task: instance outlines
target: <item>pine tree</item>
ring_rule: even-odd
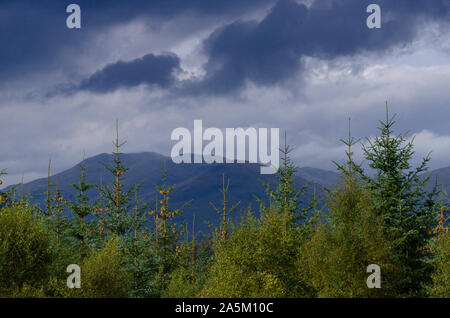
[[[434,262],[434,271],[432,275],[432,285],[430,291],[430,297],[439,297],[446,298],[450,297],[450,229],[448,225],[450,219],[445,215],[450,209],[448,202],[447,194],[444,190],[439,200],[440,212],[436,218],[438,225],[433,230],[433,234],[435,235],[430,243],[430,249],[434,256],[433,260]]]
[[[431,236],[431,231],[435,223],[436,205],[434,198],[438,193],[436,186],[431,192],[424,189],[430,177],[422,178],[421,174],[427,171],[431,155],[427,155],[419,166],[412,168],[410,163],[414,154],[413,141],[408,141],[405,133],[395,136],[393,130],[395,115],[390,118],[388,112],[388,107],[386,102],[386,121],[380,121],[380,129],[381,135],[373,140],[367,139],[368,146],[363,146],[364,157],[376,175],[366,174],[360,169],[364,180],[367,184],[375,200],[377,214],[383,218],[386,231],[394,245],[393,261],[402,265],[399,269],[399,278],[396,283],[399,296],[422,296],[424,291],[423,285],[429,283],[431,270],[430,256],[425,249]]]
[[[201,297],[300,297],[311,296],[310,289],[305,282],[302,267],[297,265],[304,243],[304,236],[300,227],[295,225],[293,214],[288,212],[283,213],[272,209],[261,211],[261,218],[255,217],[249,210],[239,223],[232,226],[232,230],[227,240],[219,240],[214,245],[214,261],[211,265],[205,286],[201,293]]]
[[[107,224],[107,219],[106,212],[107,214],[109,208],[105,207],[105,200],[101,191],[99,191],[99,200],[95,203],[95,207],[94,211],[95,221],[97,224],[95,231],[102,239],[105,235],[105,231]],[[101,189],[104,187],[103,183],[103,179],[101,175],[100,178],[99,185],[97,189]]]
[[[195,263],[196,249],[196,245],[195,228],[195,213],[193,216],[192,228],[192,232],[191,249],[191,264],[194,265]],[[193,271],[192,274],[193,275],[194,275]]]
[[[271,209],[280,211],[280,213],[285,212],[293,213],[295,216],[297,221],[305,220],[306,212],[312,208],[311,203],[302,208],[300,198],[307,191],[307,186],[302,187],[299,191],[295,188],[293,176],[297,169],[289,155],[294,149],[287,144],[287,136],[285,132],[284,147],[280,149],[282,156],[282,163],[277,172],[278,185],[276,189],[272,189],[269,184],[263,184],[266,189],[266,192],[270,199],[270,207],[267,207],[258,200],[261,205],[263,210],[267,210]]]
[[[195,214],[193,217],[191,238],[189,243],[189,233],[186,226],[185,238],[182,244],[184,245],[186,253],[179,254],[178,266],[171,272],[167,286],[164,291],[163,297],[188,298],[199,297],[208,277],[208,272],[212,256],[211,241],[207,238],[196,242],[195,223]]]
[[[155,228],[153,233],[155,245],[155,255],[158,263],[160,264],[157,276],[157,280],[159,280],[161,291],[164,290],[167,284],[167,278],[171,271],[177,267],[178,263],[177,256],[186,250],[179,243],[179,239],[183,232],[174,220],[174,218],[182,214],[182,209],[189,204],[189,202],[177,209],[173,209],[170,205],[170,196],[175,187],[174,185],[169,186],[167,178],[168,176],[166,165],[164,162],[162,182],[160,185],[156,185],[159,195],[161,195],[160,199],[156,201],[156,208],[148,213],[153,216],[155,224]]]
[[[106,225],[110,232],[115,235],[124,235],[129,225],[130,219],[128,213],[130,209],[130,201],[133,194],[133,190],[131,187],[127,190],[124,189],[124,175],[128,169],[123,163],[121,156],[120,149],[126,142],[119,142],[119,136],[118,121],[116,121],[116,138],[113,144],[116,150],[113,152],[114,162],[111,166],[106,166],[106,169],[113,175],[113,183],[111,187],[106,185],[99,187],[100,194],[106,201],[106,206],[102,209],[105,213],[107,225]]]
[[[124,259],[123,250],[120,245],[120,241],[119,237],[114,237],[104,243],[103,247],[87,257],[80,266],[83,268],[82,288],[78,290],[82,295],[82,297],[95,298],[93,297],[108,298],[123,298],[129,296],[132,281],[130,273],[123,267],[123,263]]]
[[[0,191],[0,207],[3,204],[8,202],[9,201],[9,197],[7,193]],[[7,174],[6,171],[6,169],[2,169],[0,172],[0,177],[1,177]],[[4,184],[3,183],[3,182],[0,178],[0,185]]]
[[[249,208],[247,215],[243,216],[239,224],[233,225],[232,230],[227,240],[216,240],[214,245],[215,261],[211,266],[207,282],[201,295],[205,297],[299,297],[310,296],[310,289],[305,280],[301,266],[297,266],[305,240],[305,226],[297,221],[304,219],[305,210],[300,208],[300,202],[299,198],[302,192],[295,189],[293,177],[295,167],[288,154],[293,150],[287,145],[285,135],[285,147],[281,149],[283,156],[282,166],[278,171],[279,186],[274,190],[266,184],[266,190],[271,199],[271,205],[268,207],[261,203],[260,218],[255,217]]]
[[[389,281],[394,267],[389,261],[390,242],[383,232],[382,219],[376,215],[374,202],[370,192],[366,190],[355,172],[360,169],[353,159],[352,147],[358,142],[355,138],[351,137],[349,120],[349,135],[347,140],[341,140],[347,147],[346,151],[347,161],[342,164],[335,163],[341,175],[341,181],[327,195],[329,214],[324,215],[325,219],[319,219],[315,225],[313,233],[300,258],[299,266],[306,269],[305,274],[314,289],[319,297],[360,297],[393,296]],[[378,264],[382,269],[382,289],[369,289],[366,284],[367,275],[366,269],[369,264]]]
[[[130,294],[131,297],[151,297],[158,296],[158,292],[153,285],[154,276],[157,271],[157,266],[155,254],[152,248],[151,236],[145,228],[147,221],[146,215],[149,207],[145,204],[141,204],[138,198],[138,192],[139,186],[135,184],[134,191],[134,204],[130,226],[130,230],[127,234],[124,242],[125,260],[131,276],[133,289]]]
[[[234,210],[237,208],[240,202],[237,203],[230,208],[227,207],[228,202],[227,199],[227,193],[229,188],[230,182],[229,178],[225,187],[225,176],[226,175],[222,174],[222,189],[219,190],[222,195],[222,209],[217,208],[211,201],[210,204],[213,208],[221,217],[221,223],[219,229],[216,229],[216,233],[219,238],[223,239],[227,239],[228,235],[229,227],[229,218]]]
[[[49,160],[48,169],[47,180],[45,196],[46,194],[46,212],[45,212],[47,217],[50,217],[52,213],[51,210],[51,187],[55,186],[55,184],[51,183],[50,180],[51,164],[51,160]]]
[[[20,184],[21,188],[20,199],[21,202],[24,202],[25,199],[24,194],[23,188],[24,182],[24,173],[22,172],[21,182]]]
[[[89,203],[89,198],[87,195],[87,191],[95,187],[95,184],[90,184],[86,183],[86,171],[88,168],[85,164],[85,159],[83,155],[82,163],[77,167],[81,170],[79,184],[72,184],[72,187],[78,192],[76,196],[76,200],[71,206],[72,212],[82,220],[83,220],[92,213],[92,207]]]
[[[90,184],[86,183],[86,171],[88,168],[85,164],[85,157],[83,154],[83,159],[81,164],[77,167],[80,169],[80,179],[78,184],[72,184],[72,187],[78,192],[76,196],[76,200],[68,205],[75,216],[75,218],[73,221],[73,229],[74,231],[73,236],[79,241],[80,245],[80,252],[83,257],[87,255],[87,242],[88,238],[92,234],[94,230],[91,225],[87,218],[89,216],[94,212],[94,206],[90,202],[90,200],[87,194],[88,191],[96,186],[95,184]]]
[[[56,237],[56,243],[58,244],[65,228],[67,227],[67,223],[63,215],[64,210],[68,203],[68,200],[64,199],[61,193],[59,183],[57,181],[55,195],[50,198],[49,207],[49,215],[54,217],[52,226]]]

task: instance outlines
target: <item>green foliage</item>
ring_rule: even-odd
[[[81,171],[79,184],[72,184],[72,187],[78,192],[75,201],[69,203],[69,207],[74,215],[73,224],[69,235],[75,239],[75,243],[80,250],[80,253],[82,257],[86,256],[90,246],[96,235],[95,222],[86,219],[93,214],[95,207],[90,202],[87,192],[95,187],[97,185],[86,183],[86,171],[88,167],[86,167],[83,156],[83,160],[79,167],[80,171]]]
[[[72,298],[83,297],[82,290],[76,288],[72,289],[68,288],[66,278],[61,278],[51,277],[44,289],[45,297],[58,298]],[[30,296],[33,297],[42,297],[40,296]]]
[[[293,175],[297,169],[294,164],[289,155],[294,149],[287,144],[287,137],[285,132],[285,139],[284,148],[280,149],[282,157],[282,164],[277,171],[278,187],[274,190],[267,184],[262,184],[266,187],[266,192],[270,199],[270,205],[269,209],[272,208],[282,211],[288,211],[296,215],[297,220],[303,220],[306,214],[307,210],[311,208],[310,206],[304,208],[300,208],[301,203],[300,198],[306,190],[306,186],[299,190],[295,188]],[[267,209],[263,204],[262,205],[262,209]]]
[[[295,216],[287,210],[283,212],[270,209],[263,212],[260,220],[249,212],[233,230],[228,240],[217,240],[215,248],[215,262],[210,269],[210,276],[201,296],[206,297],[299,297],[308,295],[308,291],[304,282],[302,272],[295,266],[303,245],[303,236],[299,227],[295,226]]]
[[[317,292],[318,297],[368,297],[393,296],[390,281],[395,267],[389,262],[390,243],[384,234],[382,219],[376,216],[372,196],[353,178],[347,178],[329,194],[328,199],[330,215],[326,220],[318,223],[311,239],[307,244],[298,266],[306,266],[311,284]],[[369,289],[366,284],[367,276],[366,269],[369,264],[376,264],[381,267],[382,277],[382,284],[381,289]]]
[[[70,225],[67,219],[63,214],[64,210],[68,203],[68,201],[62,197],[62,195],[60,191],[59,184],[57,184],[55,194],[54,196],[50,198],[49,209],[49,214],[47,218],[48,223],[51,230],[54,235],[57,242],[59,242],[63,236],[64,233]]]
[[[213,208],[221,217],[221,223],[219,229],[216,229],[216,235],[223,239],[227,239],[228,235],[229,227],[229,218],[234,210],[237,208],[240,202],[236,203],[230,208],[227,207],[228,203],[227,198],[227,194],[229,187],[230,183],[230,179],[228,179],[225,187],[225,176],[226,175],[222,174],[222,189],[219,190],[222,195],[222,209],[217,208],[211,201],[210,203]]]
[[[174,218],[182,213],[182,210],[188,203],[177,209],[172,208],[170,204],[170,196],[175,187],[174,185],[169,186],[167,180],[168,175],[166,167],[164,163],[162,183],[155,186],[161,196],[159,202],[157,197],[155,210],[150,211],[149,214],[153,216],[155,227],[154,225],[154,230],[151,234],[155,252],[156,259],[159,264],[156,277],[160,284],[161,292],[166,288],[169,274],[179,265],[179,255],[182,250],[179,240],[183,234],[183,230],[178,226],[174,220]]]
[[[414,153],[412,141],[408,142],[406,135],[402,134],[394,137],[392,128],[395,123],[394,117],[390,118],[386,109],[386,121],[380,121],[381,135],[373,140],[367,140],[369,146],[363,146],[364,154],[369,166],[375,173],[374,178],[369,174],[362,174],[364,180],[373,196],[377,214],[383,218],[386,232],[393,243],[395,251],[392,255],[392,261],[401,266],[396,288],[398,296],[424,296],[424,284],[429,284],[432,267],[430,261],[430,256],[425,249],[431,236],[431,231],[435,223],[435,216],[437,208],[434,198],[437,194],[436,189],[428,193],[425,189],[428,178],[421,178],[420,174],[426,171],[430,156],[425,157],[419,166],[413,169],[410,163]]]
[[[45,215],[48,217],[50,217],[52,213],[51,210],[51,188],[55,185],[50,182],[51,162],[51,160],[49,160],[47,178],[47,184],[42,186],[46,187],[46,191],[45,193],[46,197],[45,204],[46,202]]]
[[[127,230],[130,221],[128,212],[130,208],[130,200],[133,194],[133,189],[131,188],[124,190],[124,186],[123,182],[125,173],[128,169],[123,162],[120,155],[120,149],[126,142],[119,143],[118,121],[116,121],[116,140],[112,143],[115,147],[115,152],[113,152],[114,158],[114,164],[105,168],[110,172],[113,177],[113,183],[111,186],[105,185],[101,185],[98,189],[103,199],[106,199],[105,206],[102,210],[105,214],[103,227],[109,229],[110,232],[115,235],[123,235]]]
[[[81,172],[79,184],[72,184],[73,188],[78,191],[76,198],[76,201],[71,203],[70,207],[72,211],[78,218],[83,219],[90,215],[93,211],[93,207],[89,203],[89,198],[86,192],[95,187],[95,184],[90,184],[86,183],[86,171],[88,167],[86,166],[83,158],[82,164],[78,165]]]
[[[303,270],[296,266],[305,241],[306,226],[297,222],[303,218],[307,210],[299,209],[299,200],[302,192],[295,189],[293,182],[293,175],[296,169],[288,155],[292,149],[287,145],[285,136],[285,148],[281,150],[283,154],[282,165],[278,171],[279,183],[277,189],[273,190],[266,185],[267,192],[272,201],[270,207],[261,206],[261,215],[260,219],[253,216],[250,210],[238,226],[233,226],[232,233],[229,238],[218,237],[215,243],[215,262],[210,269],[210,276],[201,295],[205,297],[298,297],[310,295],[311,291],[305,279]]]
[[[435,297],[450,298],[450,231],[447,225],[448,219],[444,213],[450,209],[447,204],[444,204],[444,200],[441,196],[440,206],[441,204],[441,212],[437,217],[438,225],[434,232],[436,236],[430,244],[430,247],[434,255],[434,263],[435,269],[432,275],[433,283],[430,292],[430,297]]]
[[[203,267],[199,266],[199,262],[195,264],[190,266],[181,266],[175,269],[170,275],[169,282],[163,295],[164,297],[173,298],[190,298],[199,297],[200,293],[204,287],[206,280],[208,276],[207,267]]]
[[[155,284],[155,277],[158,270],[155,253],[151,241],[152,235],[145,230],[146,214],[147,206],[139,206],[139,201],[137,196],[138,186],[135,186],[135,205],[133,209],[133,215],[131,221],[131,227],[129,233],[123,237],[122,242],[125,259],[125,267],[132,277],[132,289],[130,295],[132,297],[155,297],[159,295],[160,291],[160,287]]]
[[[131,286],[129,297],[135,297],[139,298],[144,297],[159,297],[162,289],[161,283],[158,279],[158,274],[160,269],[160,265],[157,261],[154,249],[152,247],[151,242],[149,239],[150,235],[143,233],[139,233],[136,238],[125,238],[124,244],[124,262],[123,267],[130,276]]]
[[[120,248],[119,238],[111,238],[102,249],[87,257],[81,265],[81,291],[83,297],[127,297],[129,294],[131,278],[129,273],[125,271],[123,266],[124,256]]]
[[[361,168],[354,162],[352,148],[358,141],[351,136],[349,119],[349,135],[347,140],[341,140],[347,147],[346,151],[347,161],[343,164],[336,164],[338,169],[341,173],[341,180],[327,196],[327,203],[330,213],[324,218],[319,218],[315,224],[312,236],[305,246],[304,252],[299,260],[299,266],[305,266],[310,283],[316,292],[318,297],[364,297],[391,296],[390,279],[394,266],[389,263],[390,243],[384,234],[382,218],[376,215],[374,202],[371,195],[357,177],[355,172]],[[367,275],[366,269],[369,264],[377,264],[382,268],[382,289],[369,289],[366,284]]]
[[[212,243],[208,238],[197,243],[196,243],[194,238],[189,244],[186,244],[185,254],[179,256],[182,258],[179,265],[170,275],[169,282],[163,294],[164,297],[177,298],[188,298],[199,297],[204,287],[209,276],[209,270],[211,262],[212,252]],[[191,255],[187,255],[189,251]]]
[[[12,292],[10,296],[10,297],[15,298],[42,298],[46,297],[45,290],[41,287],[35,287],[30,285],[26,283],[24,283],[21,288],[16,287]]]
[[[221,216],[221,225],[207,239],[197,240],[194,230],[195,217],[190,238],[187,228],[175,222],[184,207],[174,208],[170,202],[175,187],[167,182],[168,173],[164,164],[162,184],[156,186],[158,193],[154,209],[138,199],[139,185],[125,189],[123,183],[127,168],[121,159],[118,133],[115,141],[114,162],[107,170],[113,175],[112,185],[96,187],[100,194],[101,202],[91,203],[86,193],[96,186],[86,183],[86,166],[82,163],[79,183],[71,185],[79,192],[73,202],[64,199],[58,187],[50,183],[50,161],[48,171],[45,214],[28,203],[22,193],[18,202],[13,190],[0,194],[0,297],[315,297],[400,297],[417,296],[450,297],[450,265],[449,233],[444,213],[448,208],[441,199],[441,214],[435,219],[438,206],[434,200],[437,190],[427,192],[421,174],[427,170],[429,156],[414,170],[409,164],[414,153],[412,142],[408,142],[406,135],[393,136],[392,127],[395,121],[387,115],[380,128],[381,136],[369,141],[363,149],[369,167],[374,173],[366,173],[353,160],[352,146],[359,142],[350,136],[345,140],[347,161],[337,166],[342,180],[329,191],[326,200],[328,215],[318,208],[316,196],[306,208],[301,200],[305,188],[298,190],[294,184],[295,166],[289,156],[292,150],[286,142],[282,150],[282,164],[278,171],[278,184],[276,188],[265,185],[271,204],[266,206],[260,202],[260,217],[253,215],[250,207],[238,223],[233,224],[228,218],[237,205],[229,207],[227,195],[230,182],[222,178],[222,207],[212,206]],[[366,284],[369,274],[365,271],[370,263],[381,266],[381,289],[369,289]],[[81,288],[68,289],[66,268],[70,264],[79,264],[81,268]],[[70,210],[74,217],[66,217],[62,213]],[[307,211],[313,207],[314,214],[307,218]],[[149,222],[148,215],[152,216],[154,223]],[[0,170],[1,178],[6,170]]]
[[[32,206],[26,203],[15,203],[11,206],[3,207],[0,211],[0,296],[6,295],[14,289],[19,290],[26,284],[30,287],[38,287],[42,285],[48,277],[49,273],[49,267],[53,259],[51,249],[51,236],[43,219],[35,211]]]
[[[439,297],[450,298],[450,234],[448,231],[440,237],[437,241],[435,253],[436,257],[435,267],[436,267],[435,271],[432,276],[433,281],[433,285],[432,289],[430,293],[432,297]]]
[[[111,239],[105,243],[103,247],[94,251],[80,263],[81,275],[81,288],[68,288],[66,279],[68,275],[65,271],[68,264],[72,264],[70,257],[66,257],[63,271],[59,268],[57,274],[61,273],[63,275],[57,275],[52,277],[44,288],[44,292],[47,297],[74,298],[74,297],[93,298],[121,298],[128,297],[131,287],[131,277],[124,265],[124,254],[120,247],[120,239],[116,237]]]
[[[6,192],[0,191],[0,207],[5,205],[11,202],[10,193],[12,191],[8,191]],[[1,171],[0,169],[0,178],[7,174],[6,169],[2,169]],[[3,181],[1,178],[0,181],[0,187],[3,183]]]

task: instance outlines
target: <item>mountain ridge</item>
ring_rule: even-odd
[[[275,186],[277,182],[276,175],[260,175],[260,164],[251,163],[233,164],[205,164],[183,163],[177,164],[173,163],[170,157],[154,152],[139,152],[135,153],[121,153],[121,159],[129,169],[125,175],[124,184],[126,189],[135,184],[140,184],[139,200],[152,204],[157,198],[156,184],[161,182],[163,167],[166,162],[168,174],[168,183],[176,185],[170,203],[175,207],[180,207],[185,203],[192,200],[191,205],[185,208],[178,221],[190,223],[194,214],[206,223],[219,224],[219,215],[211,208],[210,201],[216,205],[220,205],[221,197],[219,190],[222,184],[222,173],[230,180],[230,188],[228,200],[232,204],[240,201],[239,210],[233,217],[237,218],[250,204],[257,208],[252,210],[258,213],[256,197],[268,204],[267,197],[262,182]],[[299,189],[304,186],[309,185],[302,200],[309,202],[313,197],[315,187],[318,198],[324,198],[324,192],[323,187],[328,188],[337,183],[340,175],[336,172],[310,167],[299,167],[294,175],[295,185]],[[84,160],[86,167],[86,182],[99,185],[101,179],[103,184],[108,184],[112,182],[113,178],[104,166],[113,164],[113,154],[101,153]],[[80,173],[78,167],[84,161],[81,161],[70,168],[50,176],[50,183],[59,184],[62,195],[67,199],[71,200],[75,199],[76,192],[70,184],[79,183]],[[24,194],[32,196],[30,202],[41,204],[45,201],[47,178],[39,178],[22,185]],[[428,172],[424,176],[435,175],[445,189],[450,185],[450,166]],[[99,199],[98,191],[92,189],[87,194],[91,200]],[[10,189],[15,186],[20,192],[20,185],[13,185],[4,189]],[[205,225],[199,225],[197,229],[206,230]]]
[[[168,183],[176,185],[170,203],[178,207],[191,200],[191,205],[184,210],[181,220],[189,223],[194,214],[207,222],[215,224],[219,221],[218,214],[211,208],[210,201],[219,206],[221,201],[219,190],[222,184],[222,173],[230,179],[229,204],[240,202],[239,209],[241,213],[250,204],[257,204],[255,197],[259,197],[264,202],[268,203],[265,197],[265,189],[261,181],[273,186],[277,185],[276,174],[270,175],[260,175],[260,164],[249,163],[235,164],[205,164],[173,163],[171,158],[155,152],[121,153],[121,159],[129,169],[125,175],[124,181],[125,189],[136,183],[140,185],[139,199],[149,203],[155,202],[157,195],[155,184],[161,182],[163,168],[166,161],[168,176]],[[101,153],[84,160],[86,167],[86,182],[99,185],[101,179],[103,184],[108,184],[114,180],[104,166],[113,164],[113,154]],[[295,176],[295,183],[299,188],[311,183],[319,185],[318,190],[319,195],[323,194],[320,186],[329,186],[333,180],[337,180],[338,173],[314,168],[299,168]],[[70,168],[50,176],[50,183],[59,185],[62,195],[67,199],[71,200],[75,199],[76,192],[70,184],[79,183],[80,169],[76,168],[83,162],[82,160]],[[47,178],[39,178],[23,184],[23,194],[31,196],[30,202],[44,205]],[[93,189],[86,193],[91,200],[99,199],[97,191]],[[308,189],[305,195],[307,201],[313,197],[313,189]],[[17,184],[5,188],[10,189],[14,186],[19,192],[21,187]],[[234,217],[238,217],[238,212]]]

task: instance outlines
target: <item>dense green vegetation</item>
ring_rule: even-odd
[[[291,149],[285,140],[277,187],[265,184],[268,200],[257,200],[255,206],[241,207],[238,202],[230,202],[227,194],[231,183],[224,175],[222,180],[221,205],[211,203],[211,213],[220,213],[220,224],[213,224],[209,234],[201,236],[192,229],[175,221],[185,206],[172,206],[171,197],[177,189],[168,183],[168,172],[164,165],[162,179],[156,186],[158,197],[155,202],[141,202],[138,195],[140,186],[125,187],[123,182],[128,170],[121,157],[118,133],[115,142],[114,163],[106,168],[112,177],[110,184],[86,184],[86,177],[90,168],[80,164],[80,182],[72,185],[78,195],[72,200],[66,199],[58,186],[47,182],[45,208],[30,203],[29,197],[12,195],[16,188],[0,194],[0,297],[450,297],[450,240],[445,213],[449,209],[445,191],[441,193],[436,188],[427,191],[426,180],[418,176],[427,170],[428,156],[416,169],[410,165],[414,152],[412,143],[408,142],[405,135],[395,135],[392,130],[395,121],[387,115],[386,120],[380,122],[380,136],[365,143],[363,150],[368,167],[364,169],[353,160],[353,148],[359,142],[350,136],[342,142],[347,146],[345,163],[336,164],[342,180],[327,191],[326,200],[305,202],[305,189],[297,189],[294,182],[295,167],[290,158]],[[78,264],[81,270],[81,288],[68,288],[66,280],[69,274],[66,270],[69,264]],[[367,266],[377,264],[381,270],[381,288],[369,288],[366,283],[368,277]],[[98,201],[90,199],[97,191],[100,195]],[[240,220],[230,218],[240,212]],[[1,170],[0,179],[5,177],[6,171]],[[64,211],[70,211],[71,217],[65,216]]]

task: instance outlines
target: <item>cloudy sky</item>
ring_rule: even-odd
[[[173,144],[169,134],[177,127],[193,128],[193,119],[202,119],[205,127],[276,127],[287,131],[289,143],[295,147],[294,158],[298,165],[333,169],[332,160],[343,161],[344,151],[339,139],[347,135],[348,117],[352,118],[352,134],[358,138],[375,136],[378,119],[384,118],[385,100],[389,101],[391,113],[398,113],[396,132],[409,130],[415,141],[418,158],[433,151],[432,169],[450,165],[450,0],[190,0],[121,1],[117,0],[41,0],[0,1],[0,167],[9,169],[5,185],[19,182],[23,171],[26,182],[45,175],[48,159],[52,158],[54,173],[71,167],[80,161],[85,149],[87,157],[112,150],[115,120],[119,119],[121,135],[127,142],[123,152],[155,151],[168,155]],[[382,29],[368,29],[366,7],[372,3],[380,4],[382,12]],[[68,29],[66,8],[71,2],[81,6],[81,29]]]

